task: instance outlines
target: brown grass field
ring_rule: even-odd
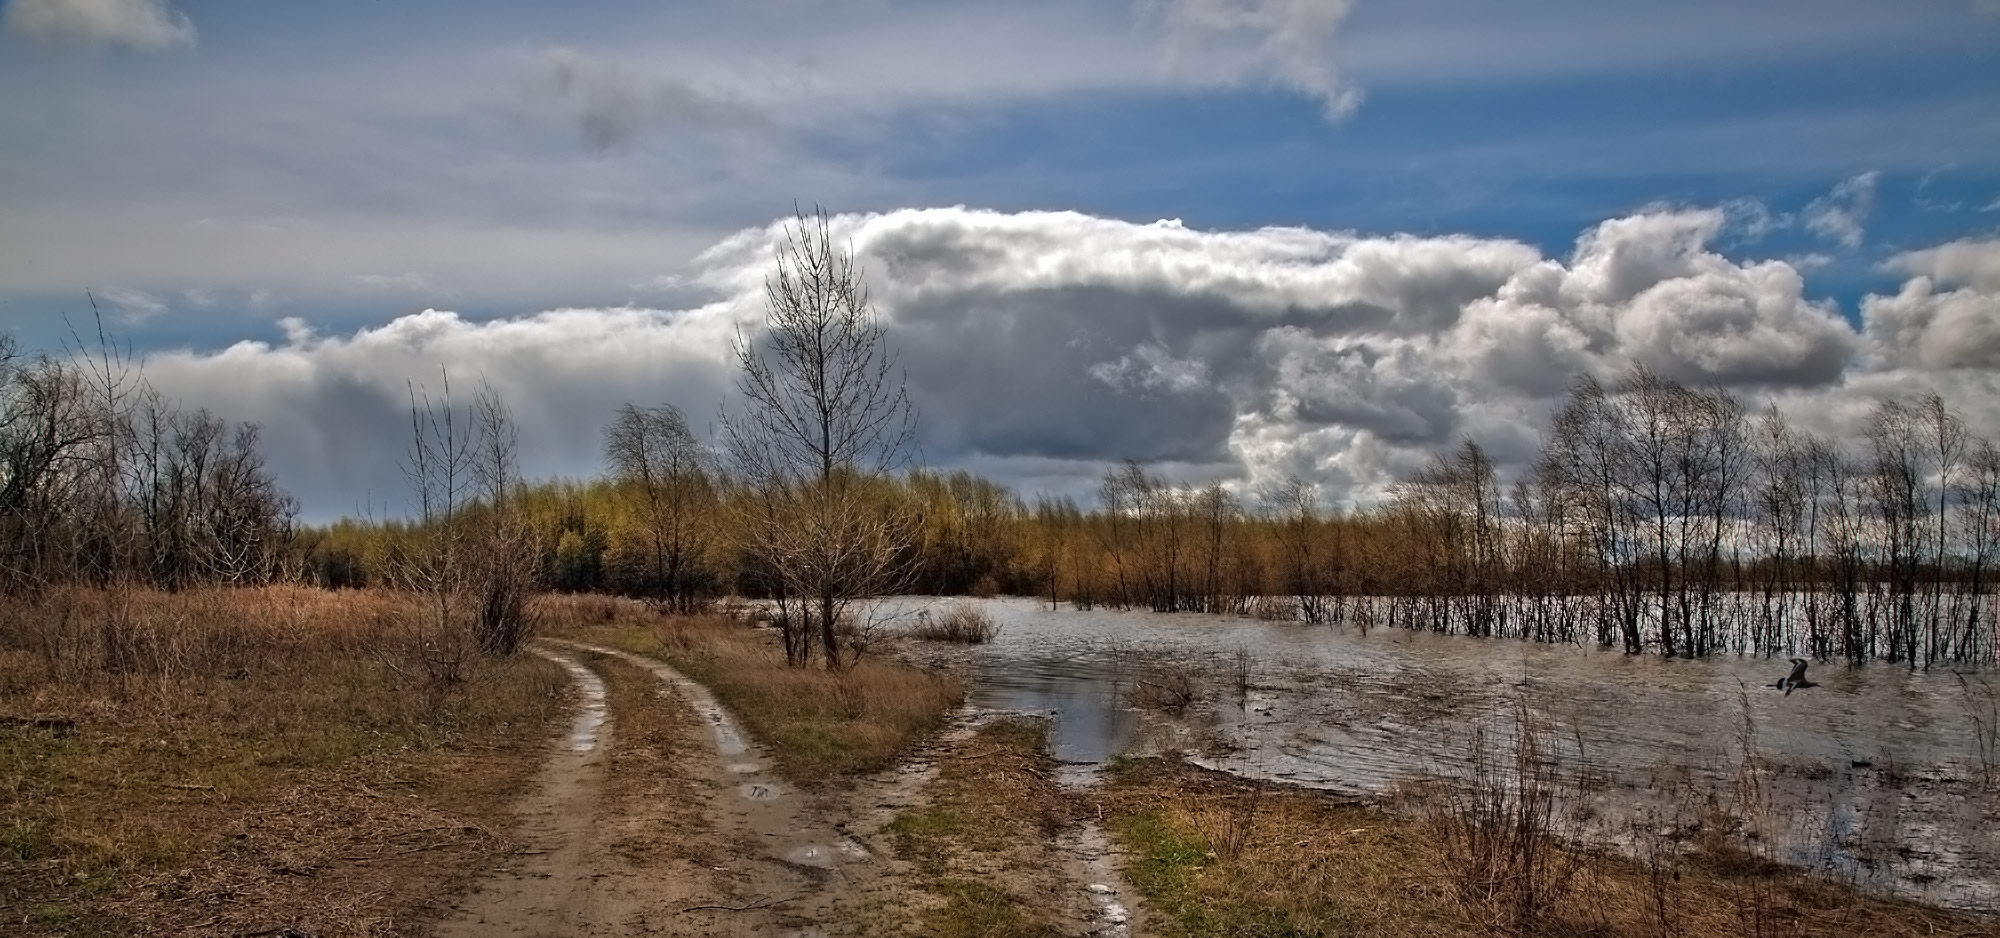
[[[542,756],[553,717],[564,707],[562,672],[538,657],[462,661],[450,688],[428,687],[425,641],[407,600],[389,594],[272,588],[181,593],[77,591],[6,607],[0,617],[0,933],[25,935],[232,934],[390,935],[414,933],[441,899],[509,849],[507,803]]]

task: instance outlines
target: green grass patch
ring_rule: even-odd
[[[926,934],[940,938],[1054,938],[1062,933],[1044,917],[1032,915],[1016,897],[986,882],[970,878],[949,877],[936,880],[928,888],[944,900],[942,905],[927,912],[924,918]]]

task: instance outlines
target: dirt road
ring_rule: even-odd
[[[921,801],[938,753],[965,737],[969,720],[935,747],[894,769],[837,790],[802,792],[777,777],[770,757],[705,689],[659,661],[605,647],[552,639],[536,650],[569,669],[583,697],[575,722],[520,806],[522,851],[456,905],[435,932],[441,938],[484,936],[809,936],[872,933],[906,917],[901,912],[921,895],[917,871],[894,857],[880,832],[899,812]],[[1071,849],[1049,869],[1033,871],[1063,910],[1067,934],[1125,935],[1124,907],[1088,886],[1105,877],[1103,858]],[[620,721],[661,716],[682,736],[670,762],[675,778],[640,798],[613,793],[659,780],[618,778]],[[618,711],[609,705],[601,672],[615,667],[620,675],[650,677],[650,694],[629,698],[643,708]],[[635,764],[631,771],[665,771]]]

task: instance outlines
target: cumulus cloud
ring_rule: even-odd
[[[1880,173],[1870,170],[1838,183],[1829,194],[1808,203],[1802,214],[1807,230],[1851,249],[1859,247],[1865,234],[1865,224],[1873,209]]]
[[[1088,369],[1088,374],[1114,389],[1131,390],[1143,393],[1187,393],[1201,390],[1209,386],[1210,376],[1207,366],[1200,361],[1175,358],[1160,345],[1144,344],[1117,359],[1097,364]]]
[[[1329,121],[1349,116],[1362,103],[1363,91],[1344,78],[1336,66],[1332,45],[1340,26],[1352,9],[1352,0],[1151,0],[1140,5],[1156,17],[1166,31],[1170,61],[1179,68],[1228,76],[1260,75],[1317,100]]]
[[[197,31],[186,15],[170,7],[164,0],[13,0],[5,14],[5,26],[13,31],[46,44],[94,47],[122,46],[141,51],[158,51],[180,46],[193,46]]]
[[[520,423],[523,471],[536,476],[576,476],[597,470],[601,428],[620,403],[671,401],[685,408],[697,427],[711,422],[730,383],[725,354],[735,325],[728,307],[678,311],[635,309],[559,309],[528,316],[479,322],[445,311],[425,310],[343,336],[322,336],[305,320],[290,316],[280,323],[282,342],[244,341],[213,352],[165,351],[145,356],[144,375],[163,393],[187,407],[205,407],[230,418],[261,423],[266,454],[280,479],[301,497],[309,514],[321,518],[359,510],[366,504],[399,515],[408,507],[398,462],[406,448],[408,394],[413,383],[434,398],[442,394],[446,375],[460,404],[482,380],[499,390]]]
[[[1513,469],[1533,456],[1539,427],[1576,374],[1610,380],[1634,361],[1694,384],[1726,386],[1750,401],[1793,401],[1814,419],[1851,418],[1867,394],[1910,393],[1931,385],[1987,401],[2000,356],[1992,242],[1954,243],[1894,260],[1911,278],[1897,295],[1866,298],[1858,331],[1832,306],[1805,298],[1802,274],[1786,260],[1733,261],[1710,246],[1728,222],[1724,210],[1656,208],[1593,225],[1562,258],[1504,239],[1367,235],[1295,228],[1200,232],[1173,221],[1141,224],[1068,212],[1007,213],[945,208],[835,217],[835,235],[855,247],[922,415],[922,449],[936,464],[974,467],[1023,486],[1086,493],[1103,467],[1130,457],[1189,479],[1226,478],[1246,489],[1292,472],[1320,483],[1329,499],[1371,500],[1436,448],[1470,435]],[[283,341],[151,356],[146,373],[177,397],[266,424],[274,463],[320,513],[339,512],[371,492],[399,492],[397,425],[409,382],[491,380],[520,413],[530,473],[575,475],[595,471],[599,427],[622,401],[672,401],[703,425],[732,399],[728,346],[739,325],[755,329],[779,224],[735,233],[701,254],[686,285],[711,299],[687,310],[569,309],[483,322],[430,310],[344,336],[324,337],[303,320],[286,321]],[[2000,417],[1979,412],[1974,426],[1992,433]]]
[[[1863,321],[1877,357],[1888,366],[1927,370],[2000,369],[2000,239],[1955,241],[1929,249],[1901,254],[1891,259],[1888,266],[1912,275],[1895,296],[1866,296],[1862,308]]]
[[[2000,238],[1983,239],[1961,239],[1926,249],[1903,253],[1891,258],[1887,266],[1891,269],[1915,276],[1925,276],[1944,283],[1969,286],[1985,292],[2000,292]]]
[[[573,50],[560,48],[544,51],[527,71],[526,95],[529,106],[576,129],[587,146],[600,151],[628,145],[648,132],[677,125],[708,129],[737,129],[763,124],[763,118],[745,104],[697,88],[686,82]]]
[[[1790,213],[1773,212],[1762,200],[1751,198],[1738,198],[1730,201],[1721,206],[1728,220],[1729,227],[1739,234],[1744,241],[1752,243],[1760,241],[1772,233],[1792,226],[1797,219]]]

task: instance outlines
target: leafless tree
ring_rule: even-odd
[[[1323,573],[1324,560],[1319,551],[1321,512],[1316,488],[1296,475],[1289,475],[1261,493],[1260,506],[1264,517],[1275,527],[1280,555],[1278,565],[1284,589],[1293,596],[1301,619],[1311,624],[1328,620],[1327,597],[1331,587]]]
[[[409,389],[411,442],[402,466],[417,515],[390,573],[394,583],[422,598],[426,612],[422,622],[413,623],[400,652],[405,661],[389,663],[407,676],[419,680],[430,707],[435,710],[469,678],[478,641],[469,620],[474,584],[471,572],[474,543],[467,510],[478,496],[480,468],[474,424],[452,402],[449,373],[444,373],[441,396],[435,399],[412,384]]]
[[[491,385],[483,383],[471,407],[473,434],[472,470],[483,509],[470,536],[470,557],[477,605],[475,629],[482,649],[492,654],[511,654],[519,649],[532,630],[526,603],[537,579],[538,551],[534,534],[524,518],[515,491],[518,484],[518,430],[505,403]]]
[[[766,323],[762,333],[739,335],[735,347],[744,409],[724,419],[725,436],[738,469],[771,512],[751,520],[751,550],[782,583],[781,597],[805,600],[806,627],[817,634],[828,669],[842,668],[844,658],[836,625],[853,600],[892,591],[908,572],[905,551],[914,525],[871,492],[870,477],[903,466],[914,445],[915,411],[851,250],[837,242],[825,210],[794,216],[777,251],[775,274],[766,280]]]
[[[641,597],[682,613],[693,613],[702,605],[707,578],[701,564],[712,540],[715,490],[707,452],[689,429],[683,413],[669,404],[646,408],[627,403],[605,433],[605,456],[625,495],[630,500],[645,543],[645,575],[633,579]]]

